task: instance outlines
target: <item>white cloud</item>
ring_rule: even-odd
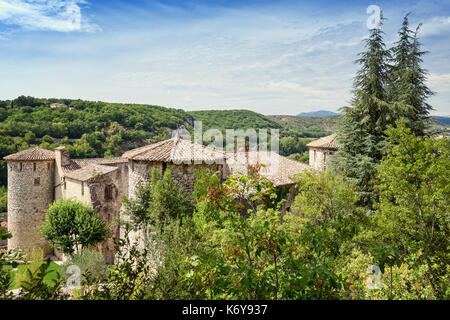
[[[69,1],[63,0],[0,0],[0,22],[9,25],[16,25],[26,30],[43,30],[63,32],[79,31],[84,32],[94,32],[100,30],[99,26],[91,23],[81,13],[80,4],[85,4],[84,0],[73,0]]]
[[[430,74],[428,77],[428,84],[431,90],[435,91],[439,93],[450,92],[450,73],[446,74]]]
[[[450,31],[450,17],[434,17],[424,22],[422,26],[420,31],[420,35],[424,37],[434,35],[444,34],[448,34]]]

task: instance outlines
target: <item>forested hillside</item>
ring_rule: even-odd
[[[188,126],[193,123],[193,117],[182,110],[157,106],[133,104],[122,104],[63,99],[41,99],[22,96],[10,101],[0,101],[0,157],[37,145],[46,148],[52,149],[60,145],[65,145],[69,148],[71,156],[75,158],[92,157],[109,157],[121,155],[124,151],[148,142],[166,139],[171,130],[182,124]],[[6,180],[5,162],[1,160],[1,185],[5,184]],[[54,103],[60,103],[57,105],[50,106]]]
[[[63,144],[69,148],[71,157],[75,158],[110,157],[121,155],[125,151],[149,143],[160,141],[169,138],[171,130],[183,125],[192,132],[194,120],[199,120],[203,122],[203,130],[214,128],[224,131],[228,129],[269,128],[279,129],[281,134],[280,151],[283,155],[299,154],[306,151],[306,143],[311,140],[301,138],[320,136],[328,132],[313,129],[311,132],[275,121],[263,115],[247,110],[209,111],[201,111],[187,112],[183,110],[150,105],[112,103],[65,99],[44,99],[21,96],[13,100],[0,101],[0,157],[35,146],[51,149]],[[5,161],[0,160],[0,185],[6,185]]]

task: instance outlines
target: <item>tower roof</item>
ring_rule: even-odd
[[[218,151],[190,141],[181,139],[177,135],[174,138],[138,148],[126,152],[121,156],[132,160],[181,163],[182,162],[203,161],[208,162],[221,161],[224,157],[224,152]]]
[[[3,159],[9,161],[30,161],[49,160],[53,160],[55,159],[55,155],[53,151],[49,150],[39,147],[33,147],[4,157]]]
[[[311,142],[306,145],[308,147],[320,148],[337,150],[338,148],[337,142],[336,139],[337,134],[333,134],[328,136],[327,136]]]

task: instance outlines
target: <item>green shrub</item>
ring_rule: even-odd
[[[103,256],[100,252],[88,249],[84,249],[79,253],[75,254],[66,262],[61,266],[62,277],[65,282],[72,274],[67,272],[68,266],[75,265],[79,267],[82,275],[82,280],[88,283],[103,281],[106,277],[108,273],[108,266],[105,261]]]
[[[6,212],[7,210],[7,189],[5,186],[1,186],[0,189],[0,212]]]

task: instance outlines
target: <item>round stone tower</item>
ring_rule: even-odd
[[[8,249],[22,250],[25,253],[30,252],[32,248],[40,248],[44,250],[44,254],[50,254],[52,251],[49,245],[40,234],[42,225],[45,219],[45,214],[49,206],[54,201],[54,185],[55,163],[55,156],[54,152],[39,147],[35,147],[4,157],[7,161],[8,185],[8,231],[12,234],[12,238],[8,239]]]

